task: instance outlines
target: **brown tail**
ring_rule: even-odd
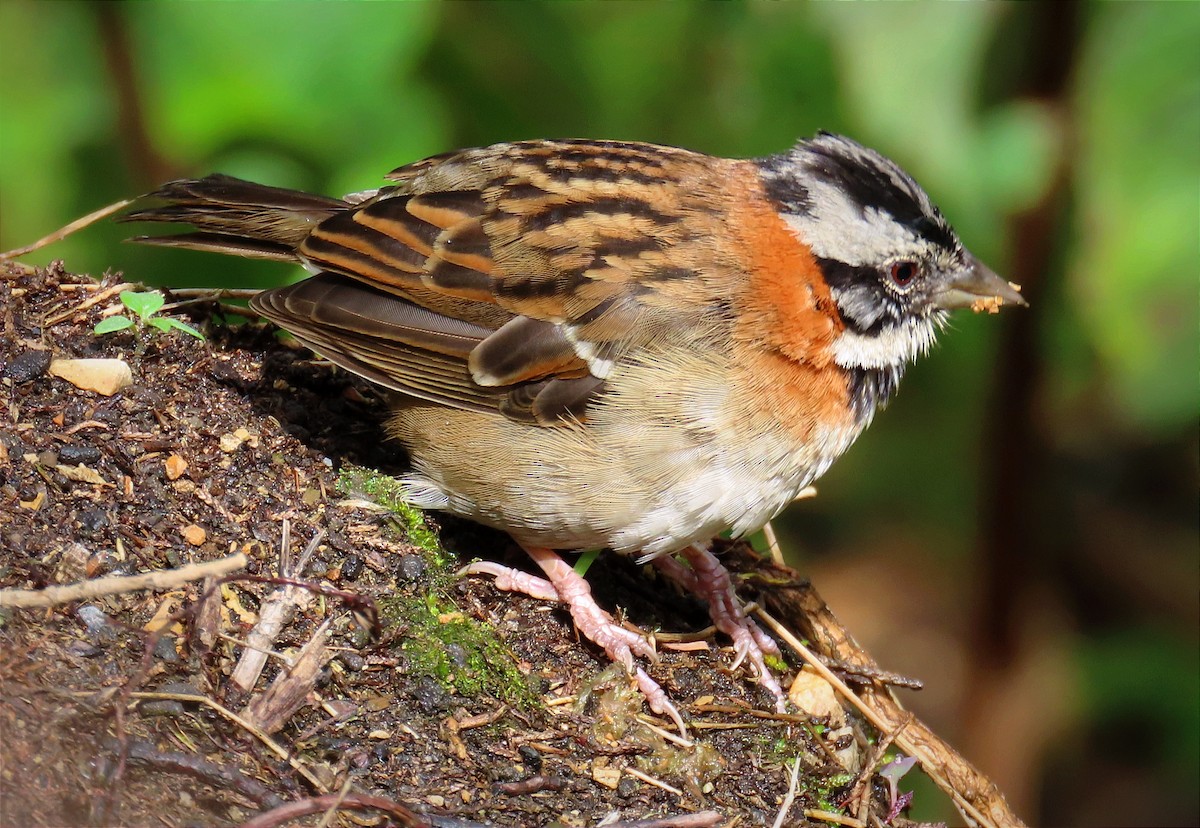
[[[316,224],[350,205],[342,200],[258,184],[215,173],[201,179],[181,180],[168,183],[145,197],[166,201],[166,205],[132,212],[120,217],[119,221],[142,221],[192,224],[197,231],[166,236],[139,236],[130,240],[150,244],[218,252],[246,257],[286,261],[296,261],[296,249]]]

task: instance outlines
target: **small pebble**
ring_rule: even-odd
[[[192,524],[180,530],[186,542],[193,546],[201,546],[205,541],[207,536],[205,530],[197,524]]]
[[[154,649],[154,654],[155,658],[171,663],[179,662],[179,657],[176,648],[176,637],[164,634],[157,642]]]
[[[523,762],[533,774],[539,772],[542,766],[542,756],[538,750],[527,744],[523,744],[518,747],[518,751],[521,757]]]
[[[58,462],[68,465],[89,464],[97,462],[100,458],[101,454],[99,449],[91,445],[65,445],[58,449]]]
[[[629,798],[637,794],[639,790],[639,783],[632,777],[627,775],[623,775],[617,785],[617,795],[623,798]]]
[[[432,714],[438,712],[445,706],[447,699],[447,693],[436,680],[429,677],[423,677],[419,681],[414,694],[415,699],[421,710],[427,714]]]
[[[402,580],[409,581],[415,581],[422,577],[426,571],[426,562],[418,555],[414,555],[410,554],[401,556],[398,568],[398,575]]]
[[[446,645],[446,653],[452,663],[457,667],[461,669],[466,667],[468,663],[467,655],[465,650],[460,644],[452,642]]]
[[[166,475],[168,479],[173,481],[178,479],[188,469],[188,463],[180,455],[172,453],[164,462]]]
[[[42,375],[47,371],[51,363],[51,353],[47,350],[30,350],[22,353],[7,363],[0,372],[0,376],[11,379],[15,385],[26,382]]]
[[[66,651],[71,655],[82,658],[93,658],[101,654],[103,650],[91,643],[81,640],[75,640],[66,647]]]
[[[347,557],[341,567],[341,575],[343,579],[351,581],[357,580],[362,573],[363,567],[363,561],[360,555],[350,554]]]
[[[117,629],[112,619],[97,606],[86,604],[77,609],[76,615],[84,624],[89,634],[100,643],[110,643],[117,638]]]
[[[185,681],[171,681],[157,688],[154,688],[155,692],[168,693],[184,695],[198,696],[203,695],[197,688],[190,683]]]
[[[88,533],[93,533],[109,525],[109,519],[107,513],[102,509],[86,509],[77,513],[76,518],[79,528]]]
[[[366,659],[362,656],[356,653],[350,652],[344,652],[339,655],[339,659],[347,669],[352,672],[356,672],[360,671],[366,667]]]
[[[147,716],[162,716],[169,717],[182,716],[185,711],[184,705],[180,701],[172,699],[156,699],[144,701],[139,708],[142,715]]]

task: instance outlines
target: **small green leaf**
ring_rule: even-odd
[[[102,335],[129,328],[133,326],[134,322],[129,318],[125,316],[113,316],[103,320],[95,325],[93,330],[96,335]]]
[[[149,319],[147,323],[167,333],[171,330],[178,330],[202,340],[206,339],[203,334],[191,326],[176,319],[168,317]]]
[[[163,307],[165,300],[161,292],[155,291],[140,293],[129,291],[122,291],[119,295],[121,302],[128,308],[135,313],[144,321]]]

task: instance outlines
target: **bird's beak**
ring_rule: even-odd
[[[1019,286],[1004,280],[971,254],[967,254],[967,264],[960,270],[951,276],[944,288],[932,296],[934,306],[947,310],[969,307],[978,311],[985,310],[995,313],[1001,305],[1028,306],[1028,302],[1021,295]]]

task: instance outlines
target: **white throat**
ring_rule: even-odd
[[[834,359],[841,367],[874,369],[903,367],[928,352],[936,338],[937,324],[931,317],[912,317],[895,324],[885,326],[878,334],[863,334],[847,328],[833,344]]]

